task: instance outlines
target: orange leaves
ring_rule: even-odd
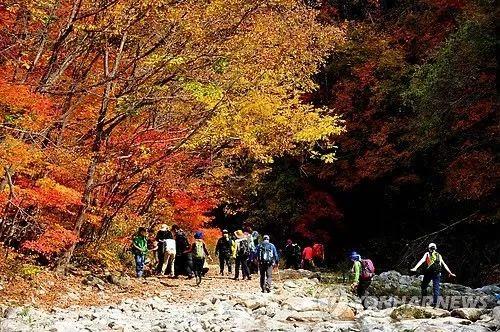
[[[67,212],[70,207],[80,205],[81,203],[81,194],[73,189],[69,188],[57,183],[49,178],[44,178],[37,181],[37,186],[31,189],[27,189],[34,203],[45,208],[55,208]]]
[[[207,189],[197,188],[190,191],[177,191],[172,194],[172,203],[173,207],[176,212],[175,219],[177,221],[182,225],[191,229],[195,229],[202,228],[206,222],[211,219],[207,215],[208,212],[215,207],[216,201],[209,196],[210,194]]]
[[[22,245],[23,249],[30,250],[40,254],[44,256],[49,259],[55,254],[59,254],[60,253],[78,240],[77,236],[73,232],[66,229],[57,224],[51,226],[47,229],[44,232],[37,240],[33,241],[27,241]]]
[[[51,101],[47,98],[41,95],[32,92],[27,85],[19,84],[13,84],[9,83],[2,77],[0,77],[0,115],[3,121],[7,123],[17,125],[31,131],[38,131],[43,128],[50,117],[54,115],[54,107]]]

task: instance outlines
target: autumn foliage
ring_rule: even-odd
[[[308,152],[326,161],[333,160],[334,150],[322,154],[315,150],[343,131],[343,125],[334,111],[301,102],[300,96],[316,88],[312,77],[330,51],[343,41],[343,28],[337,24],[322,25],[317,19],[318,12],[295,0],[261,1],[169,1],[89,0],[45,1],[3,1],[0,6],[0,163],[2,167],[0,241],[14,248],[39,255],[42,261],[67,265],[75,252],[106,261],[115,260],[139,225],[153,228],[162,223],[177,223],[189,231],[204,229],[209,242],[219,236],[219,231],[210,229],[210,213],[225,196],[222,187],[225,177],[233,175],[232,161],[242,157],[269,164],[277,157],[298,155]]]

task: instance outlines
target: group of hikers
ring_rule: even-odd
[[[174,225],[170,228],[164,223],[155,235],[148,236],[148,231],[141,226],[132,241],[132,251],[135,258],[137,278],[143,276],[148,252],[153,250],[156,263],[153,268],[153,273],[160,275],[167,275],[173,278],[184,275],[190,279],[194,277],[198,286],[201,282],[203,277],[208,271],[208,265],[206,260],[212,260],[201,231],[194,232],[194,241],[190,242],[186,233],[180,226]],[[277,268],[280,257],[274,244],[270,242],[269,234],[262,236],[256,231],[247,231],[237,230],[231,234],[226,230],[222,230],[222,236],[218,239],[215,249],[215,255],[219,260],[219,275],[233,276],[232,268],[234,263],[234,280],[239,280],[241,270],[242,280],[252,280],[252,274],[259,273],[261,292],[271,292],[271,286],[273,269]],[[312,269],[323,266],[325,259],[325,253],[324,246],[320,243],[313,243],[302,250],[298,244],[289,238],[283,250],[285,268],[302,269]],[[427,296],[427,289],[431,280],[433,284],[433,306],[437,304],[440,293],[441,269],[443,268],[452,276],[456,276],[450,270],[437,250],[436,243],[430,243],[427,251],[422,258],[411,271],[415,272],[425,263],[424,277],[421,286],[422,299]],[[352,290],[360,297],[365,296],[375,272],[375,268],[371,259],[361,257],[359,253],[353,251],[350,255],[350,259],[353,263],[351,271],[353,276]]]
[[[452,272],[444,261],[441,255],[437,250],[437,245],[431,242],[428,246],[428,250],[414,267],[410,271],[414,273],[418,273],[420,267],[424,264],[424,268],[422,272],[423,278],[421,284],[421,291],[422,303],[424,306],[424,301],[427,296],[428,287],[432,280],[433,285],[432,305],[437,307],[440,294],[441,273],[443,268],[444,268],[450,277],[456,277],[456,275]],[[360,297],[365,296],[370,285],[372,279],[375,274],[375,268],[372,261],[369,259],[362,259],[360,255],[356,252],[352,252],[350,258],[353,263],[352,271],[354,278],[352,285],[352,290]]]
[[[167,275],[174,278],[184,274],[189,279],[196,278],[196,285],[200,284],[204,275],[208,272],[208,265],[206,260],[213,260],[203,239],[203,234],[200,230],[194,233],[194,240],[190,242],[186,233],[180,226],[174,225],[170,228],[164,224],[154,236],[149,236],[146,228],[140,227],[133,239],[131,248],[135,258],[137,278],[143,277],[149,250],[155,252],[154,259],[156,261],[152,272],[158,275]],[[260,281],[262,292],[271,292],[272,273],[273,268],[277,267],[279,260],[279,255],[275,246],[271,243],[269,235],[260,236],[258,232],[244,232],[240,230],[235,231],[231,236],[227,230],[223,230],[223,236],[218,239],[214,254],[219,258],[220,275],[224,275],[227,267],[227,276],[232,274],[232,267],[234,262],[234,280],[239,280],[241,270],[242,280],[251,280],[251,275],[258,271],[260,275]]]
[[[325,259],[325,253],[323,244],[316,242],[309,246],[307,246],[302,250],[298,243],[294,242],[289,238],[284,249],[285,268],[291,268],[296,269],[300,268],[309,270],[314,269],[318,267],[323,267]]]

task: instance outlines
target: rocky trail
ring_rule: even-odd
[[[29,305],[0,307],[3,318],[0,323],[0,332],[25,331],[192,331],[345,331],[461,331],[500,331],[500,307],[495,296],[500,290],[498,284],[475,290],[459,285],[445,284],[442,289],[446,294],[480,296],[484,299],[484,308],[471,308],[448,310],[417,306],[412,304],[394,305],[395,297],[385,297],[384,302],[374,303],[365,310],[360,300],[353,296],[346,285],[334,283],[328,277],[306,271],[285,270],[280,273],[270,294],[261,294],[256,276],[250,281],[234,281],[226,277],[211,275],[203,281],[200,287],[194,286],[194,280],[158,278],[148,278],[143,281],[131,280],[127,281],[111,280],[125,288],[133,286],[135,293],[123,292],[116,296],[117,291],[99,278],[91,276],[82,277],[84,284],[96,293],[115,293],[115,298],[108,294],[109,302],[82,305],[75,299],[74,304],[61,308],[54,304],[51,308]],[[414,294],[419,279],[392,272],[385,272],[375,278],[371,290],[374,295],[391,294],[401,296]]]

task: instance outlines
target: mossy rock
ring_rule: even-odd
[[[424,307],[417,306],[411,305],[403,305],[396,308],[391,312],[390,317],[395,320],[422,319],[428,319],[440,317],[445,317],[450,316],[449,312],[445,310],[436,308]]]

